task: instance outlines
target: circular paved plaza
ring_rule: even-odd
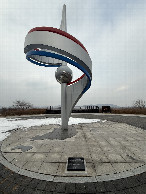
[[[12,131],[10,136],[7,137],[1,144],[1,154],[0,158],[1,166],[1,172],[4,172],[1,177],[1,182],[0,187],[2,192],[7,193],[15,193],[20,192],[29,193],[129,193],[136,193],[144,191],[146,188],[145,184],[146,182],[146,132],[144,129],[124,123],[112,122],[112,116],[115,120],[115,115],[95,115],[90,114],[89,117],[98,118],[100,117],[101,121],[93,123],[74,125],[70,126],[71,131],[76,131],[64,139],[58,138],[61,134],[52,135],[55,129],[59,129],[59,125],[48,125],[37,127],[32,127],[28,129],[17,129]],[[68,157],[84,157],[86,164],[86,170],[82,172],[70,172],[66,170]],[[134,120],[138,118],[134,116],[129,118]],[[27,184],[27,188],[23,186]],[[11,177],[10,181],[7,180]],[[74,115],[77,117],[80,115]],[[125,117],[126,120],[129,117]],[[18,179],[21,180],[19,183]]]

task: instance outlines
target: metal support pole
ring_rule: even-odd
[[[66,105],[68,104],[66,104],[67,98],[66,93],[66,89],[67,85],[66,87],[67,84],[66,83],[62,83],[61,86],[61,114],[62,126],[62,130],[66,129],[67,131],[68,127],[68,122],[67,113],[67,109]]]
[[[67,110],[67,100],[66,89],[67,85],[66,83],[62,83],[61,86],[61,112],[62,128],[61,126],[62,130],[67,129],[68,129],[68,125]],[[66,32],[67,32],[67,28],[66,13],[66,6],[64,3],[62,13],[62,18],[61,22],[60,29]],[[66,66],[67,64],[68,63],[64,62],[63,61],[62,66]]]

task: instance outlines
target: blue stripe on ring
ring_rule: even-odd
[[[40,66],[51,67],[58,67],[61,65],[49,65],[38,63],[40,62],[35,61],[30,58],[32,55],[36,55],[49,57],[61,60],[66,62],[76,67],[82,71],[84,73],[85,73],[89,80],[88,84],[87,84],[82,93],[84,93],[90,88],[91,84],[91,78],[88,72],[88,71],[85,70],[81,65],[74,61],[64,56],[56,54],[56,53],[47,52],[43,51],[36,51],[32,50],[26,53],[26,59],[32,63],[33,63]]]

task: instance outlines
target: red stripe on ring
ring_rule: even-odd
[[[82,79],[85,75],[84,73],[81,77],[72,82],[70,82],[66,85],[70,85],[75,83]]]
[[[60,35],[64,36],[70,39],[81,46],[87,53],[87,50],[86,49],[81,42],[74,37],[68,33],[59,29],[51,27],[36,27],[32,29],[27,33],[30,33],[36,31],[47,31],[59,34]]]

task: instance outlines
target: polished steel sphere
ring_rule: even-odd
[[[62,66],[58,67],[55,73],[56,80],[60,83],[67,83],[71,82],[72,78],[72,70],[67,66]]]

